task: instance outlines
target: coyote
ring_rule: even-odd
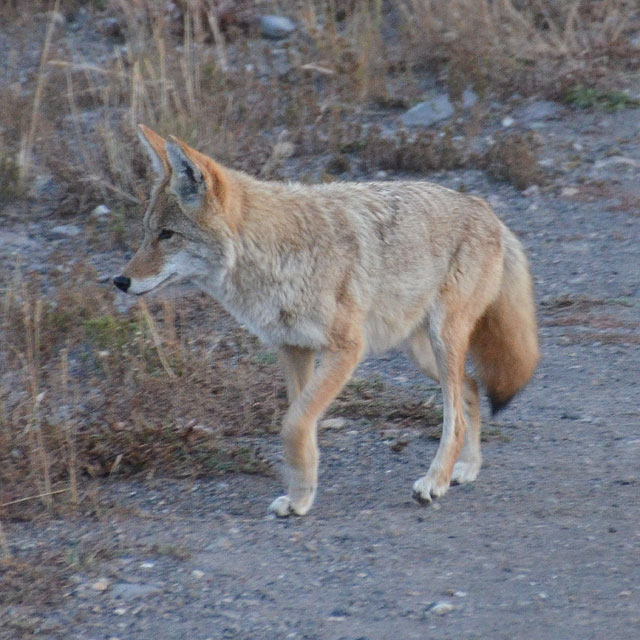
[[[225,167],[172,136],[168,141],[141,124],[139,136],[157,176],[144,217],[144,242],[114,284],[127,293],[139,295],[187,277],[221,303],[241,323],[278,352],[285,373],[289,406],[281,426],[288,493],[274,500],[269,509],[279,516],[307,514],[316,495],[318,466],[317,421],[343,387],[365,354],[403,346],[421,371],[442,385],[444,409],[441,442],[427,473],[413,484],[413,498],[425,504],[446,493],[450,484],[475,481],[481,466],[478,385],[465,370],[465,357],[468,350],[495,412],[505,406],[532,376],[538,360],[537,332],[531,277],[522,245],[484,201],[428,182],[337,183],[312,186],[263,181]]]

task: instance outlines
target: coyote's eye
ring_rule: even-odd
[[[162,229],[159,234],[158,238],[159,240],[163,240],[171,238],[174,234],[174,232],[170,230],[166,229]]]

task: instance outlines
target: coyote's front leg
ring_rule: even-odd
[[[317,420],[346,383],[361,358],[363,350],[363,341],[359,332],[351,330],[348,338],[340,340],[339,346],[328,349],[321,355],[321,361],[309,381],[293,401],[283,421],[282,433],[286,473],[288,484],[288,493],[277,498],[270,506],[270,510],[282,517],[292,514],[303,515],[307,513],[313,504],[317,487],[318,453],[316,434]]]

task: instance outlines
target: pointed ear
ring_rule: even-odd
[[[183,148],[184,143],[171,136],[172,140],[165,143],[168,161],[172,171],[171,176],[171,189],[185,209],[194,209],[203,204],[207,191],[207,182],[205,176],[205,169],[197,159],[190,156]]]
[[[163,178],[169,174],[169,165],[165,145],[165,140],[159,135],[144,125],[139,123],[138,128],[138,136],[149,157],[154,171],[158,178]]]

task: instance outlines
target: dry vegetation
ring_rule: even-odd
[[[50,3],[2,3],[0,18],[13,44],[2,53],[7,62],[0,74],[0,199],[23,204],[35,179],[50,174],[59,191],[47,209],[82,223],[94,205],[106,202],[115,212],[110,233],[92,239],[91,250],[130,248],[134,216],[147,196],[147,170],[135,140],[135,123],[144,122],[162,133],[175,133],[227,164],[267,177],[278,177],[287,157],[322,158],[325,179],[354,167],[367,172],[378,169],[421,172],[475,165],[522,188],[541,179],[533,145],[525,138],[502,140],[483,158],[468,153],[466,137],[478,123],[472,120],[453,130],[387,138],[363,124],[369,110],[405,108],[421,98],[426,74],[448,89],[454,103],[469,86],[484,100],[515,93],[538,93],[582,106],[589,99],[615,107],[620,101],[619,75],[638,62],[638,51],[628,41],[634,3],[621,0],[571,2],[534,0],[368,1],[331,0],[283,3],[182,0],[173,4],[148,0],[60,0]],[[111,292],[96,283],[96,274],[79,261],[53,300],[35,276],[17,269],[2,283],[0,318],[0,452],[0,516],[17,513],[15,501],[36,494],[47,507],[61,508],[81,502],[83,477],[137,471],[189,474],[235,469],[264,472],[268,467],[246,438],[275,430],[285,404],[273,357],[242,331],[219,333],[208,329],[220,311],[209,301],[194,294],[177,307],[169,301],[118,312]],[[402,398],[381,406],[378,396],[354,385],[338,404],[339,414],[380,415],[391,421],[423,420],[425,410]],[[278,47],[258,36],[255,16],[266,8],[292,16],[300,28]]]

